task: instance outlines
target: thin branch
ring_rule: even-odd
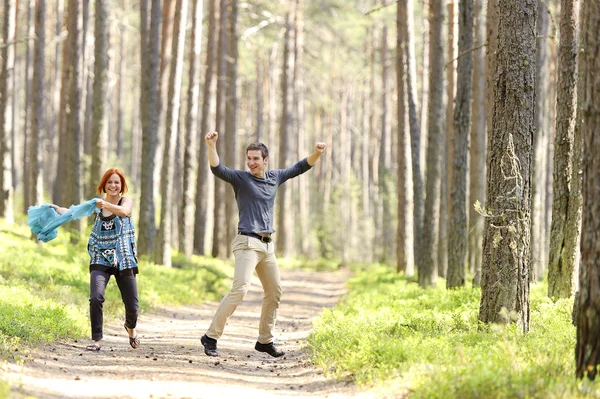
[[[364,15],[366,16],[372,13],[376,12],[393,5],[397,3],[398,3],[399,0],[395,0],[395,1],[389,4],[382,4],[367,11]]]
[[[480,49],[487,46],[487,42],[486,42],[482,44],[471,48],[471,49],[466,50],[463,52],[457,55],[457,57],[447,62],[445,65],[446,68],[451,64],[456,61],[461,57],[472,52]]]

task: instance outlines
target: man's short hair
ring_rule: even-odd
[[[262,143],[258,142],[253,142],[248,145],[246,149],[246,153],[247,155],[248,151],[253,151],[257,150],[261,151],[261,152],[263,159],[265,159],[269,157],[269,151],[266,145]]]

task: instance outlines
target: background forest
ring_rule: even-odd
[[[515,322],[526,333],[530,322],[530,283],[547,278],[550,299],[570,298],[580,291],[574,315],[578,325],[577,374],[596,373],[593,351],[598,321],[596,271],[600,175],[596,157],[600,88],[592,73],[600,67],[597,29],[600,12],[599,0],[522,1],[304,0],[140,0],[89,1],[67,0],[3,0],[0,93],[0,149],[2,156],[0,215],[9,223],[25,214],[30,205],[51,201],[66,207],[92,197],[100,174],[110,165],[122,168],[130,180],[141,256],[160,265],[171,266],[173,248],[189,258],[193,253],[226,259],[238,220],[233,191],[210,175],[203,136],[214,129],[222,134],[218,150],[225,165],[244,169],[244,146],[260,140],[271,148],[270,168],[285,167],[310,154],[315,141],[326,141],[328,151],[309,176],[283,185],[276,200],[276,246],[280,257],[394,264],[405,277],[417,276],[420,287],[434,287],[441,276],[449,288],[463,287],[470,278],[481,287],[480,322]],[[85,225],[74,222],[71,240],[76,242]]]

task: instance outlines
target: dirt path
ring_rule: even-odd
[[[283,270],[282,275],[284,290],[277,323],[278,345],[287,352],[283,358],[275,359],[254,350],[263,291],[256,277],[250,291],[231,319],[219,344],[220,358],[205,357],[199,340],[209,323],[218,303],[208,303],[202,306],[169,308],[141,315],[138,324],[142,347],[136,350],[130,349],[122,322],[114,322],[105,327],[105,346],[98,354],[82,350],[89,341],[59,343],[32,354],[32,360],[22,365],[8,364],[1,374],[14,387],[10,397],[67,398],[255,398],[326,398],[372,397],[371,393],[361,391],[348,382],[336,382],[326,378],[321,371],[312,366],[303,347],[313,320],[324,307],[332,307],[345,291],[344,282],[348,276],[346,272],[316,273]]]

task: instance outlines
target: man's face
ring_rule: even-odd
[[[268,161],[268,157],[263,159],[261,150],[248,150],[247,153],[247,158],[246,160],[247,166],[253,176],[263,178],[265,175],[266,166]]]

